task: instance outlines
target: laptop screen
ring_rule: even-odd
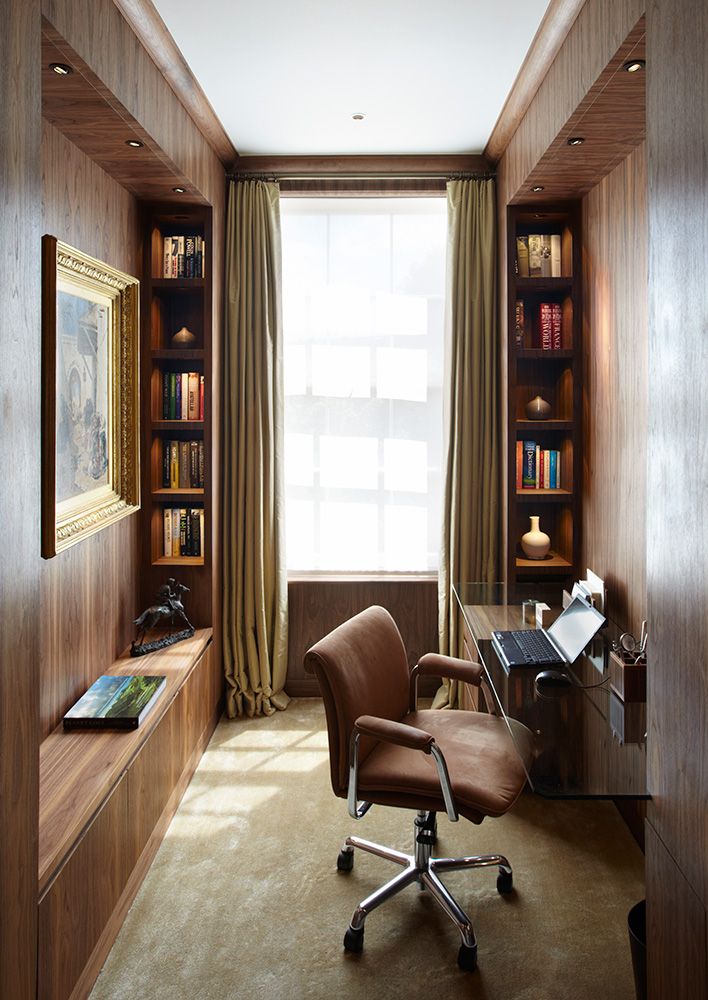
[[[580,598],[576,597],[556,620],[546,631],[563,653],[568,663],[573,663],[606,620],[601,613]]]

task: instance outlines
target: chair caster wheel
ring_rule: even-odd
[[[363,949],[364,928],[357,930],[354,929],[350,926],[347,930],[344,937],[343,945],[346,950],[352,953],[360,953]]]
[[[337,870],[347,872],[351,871],[353,869],[354,861],[354,852],[353,849],[348,851],[344,850],[340,851],[337,858]]]
[[[512,873],[500,872],[497,879],[497,891],[501,894],[508,894],[512,892],[513,886],[513,877]]]
[[[477,945],[467,946],[463,944],[460,946],[458,954],[458,965],[462,970],[471,972],[475,971],[477,964]]]

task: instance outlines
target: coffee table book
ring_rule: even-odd
[[[96,728],[136,729],[151,709],[165,687],[166,676],[124,675],[104,675],[100,676],[63,718],[63,726],[65,730]]]

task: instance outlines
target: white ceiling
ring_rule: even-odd
[[[240,154],[454,154],[481,153],[546,9],[549,0],[256,0],[153,0],[157,8]],[[351,116],[359,111],[367,116],[363,122],[354,122]]]

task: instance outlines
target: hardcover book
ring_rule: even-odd
[[[63,725],[66,730],[81,728],[109,728],[134,729],[138,727],[164,689],[166,682],[166,676],[148,676],[138,675],[126,676],[104,675],[99,678],[66,714],[63,719]]]

